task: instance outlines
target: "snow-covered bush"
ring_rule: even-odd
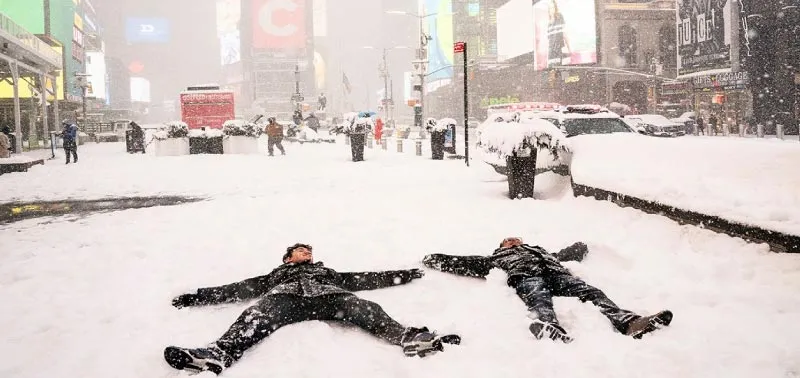
[[[481,125],[478,130],[478,146],[487,157],[494,157],[499,162],[505,163],[505,158],[511,156],[529,156],[534,148],[540,151],[545,150],[549,152],[555,160],[559,160],[563,152],[571,152],[568,141],[562,132],[553,124],[544,120],[530,119],[523,122],[496,122],[488,120]]]
[[[351,123],[346,123],[343,128],[343,131],[347,134],[359,134],[367,132],[374,129],[374,124],[371,118],[366,117],[362,117],[357,119]]]
[[[452,118],[443,118],[439,120],[438,119],[436,127],[435,126],[434,130],[439,131],[446,131],[449,127],[453,126],[457,126],[457,124],[458,124],[456,120]]]
[[[228,120],[223,125],[222,131],[225,136],[244,136],[254,138],[259,138],[263,132],[262,128],[252,123],[241,120]]]
[[[188,126],[185,122],[179,121],[173,121],[165,124],[164,127],[153,133],[154,138],[158,140],[164,140],[170,138],[183,138],[188,136],[189,131]]]
[[[188,135],[191,138],[209,138],[222,137],[224,132],[220,129],[209,128],[207,127],[204,129],[195,129],[189,130]]]

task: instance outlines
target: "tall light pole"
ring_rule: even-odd
[[[382,48],[382,63],[379,67],[379,76],[383,79],[384,89],[384,95],[381,103],[384,108],[384,119],[388,121],[390,120],[390,116],[389,107],[394,105],[393,102],[393,93],[390,92],[389,83],[390,76],[387,57],[388,51],[398,49],[406,49],[406,46],[394,46],[396,47]],[[365,49],[375,49],[373,46],[364,46]]]
[[[425,34],[424,25],[424,19],[431,16],[437,15],[439,13],[419,14],[403,11],[386,11],[387,14],[397,14],[415,17],[419,19],[419,48],[417,51],[416,58],[412,63],[417,72],[420,84],[420,103],[419,103],[422,114],[421,119],[425,119],[424,115],[425,79],[428,63],[427,45],[432,38]],[[419,136],[424,137],[424,128],[420,128]],[[420,125],[415,125],[422,127],[421,123]]]
[[[88,78],[92,75],[85,73],[77,73],[75,74],[78,85],[81,89],[82,105],[82,120],[81,125],[84,129],[86,127],[87,119],[87,99],[86,101],[87,94],[87,90],[89,86]]]

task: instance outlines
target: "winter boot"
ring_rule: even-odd
[[[419,328],[410,328],[406,329],[401,341],[401,345],[406,356],[410,357],[417,356],[424,357],[444,350],[442,343],[456,344],[460,344],[460,337],[457,335],[452,335],[438,336],[434,333],[430,332],[427,327]]]
[[[547,338],[554,340],[559,340],[565,343],[569,343],[573,341],[573,338],[567,335],[566,331],[560,326],[558,324],[545,322],[536,318],[529,327],[530,332],[538,339]]]
[[[628,323],[625,335],[630,336],[636,339],[641,339],[643,335],[654,331],[669,325],[672,321],[673,315],[671,311],[665,310],[653,315],[640,317],[635,319]]]
[[[195,373],[199,373],[205,371],[210,371],[218,375],[226,368],[232,364],[233,360],[230,356],[215,345],[212,345],[207,348],[190,349],[171,346],[166,348],[164,352],[164,356],[169,365],[178,370],[184,370]]]

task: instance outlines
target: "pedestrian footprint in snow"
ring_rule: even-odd
[[[424,257],[423,262],[428,267],[445,272],[474,277],[485,277],[492,268],[500,268],[508,274],[507,284],[516,290],[517,294],[528,307],[533,322],[528,328],[537,339],[548,338],[568,343],[573,340],[560,325],[553,308],[552,296],[576,297],[584,302],[590,301],[609,319],[616,330],[623,334],[639,339],[645,334],[670,324],[673,314],[667,310],[648,316],[641,316],[619,307],[599,289],[587,284],[560,263],[566,261],[582,261],[588,251],[587,245],[578,242],[553,255],[541,247],[524,244],[521,238],[510,237],[503,240],[491,256],[459,256],[440,254],[432,254]]]
[[[355,296],[352,291],[371,290],[405,284],[424,275],[420,269],[355,273],[341,273],[313,260],[312,246],[298,243],[287,248],[282,265],[265,275],[218,287],[202,288],[193,293],[180,295],[172,301],[173,306],[180,308],[184,307],[239,302],[258,298],[257,302],[242,313],[233,325],[215,342],[206,347],[193,349],[170,346],[164,350],[165,359],[173,368],[195,372],[210,371],[218,374],[242,357],[243,353],[282,326],[309,320],[328,320],[343,321],[357,326],[385,341],[402,347],[407,356],[423,356],[443,350],[442,343],[459,344],[460,338],[456,335],[439,336],[425,327],[416,328],[403,326],[384,312],[379,304]]]

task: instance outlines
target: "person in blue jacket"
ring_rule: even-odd
[[[66,159],[66,164],[70,164],[70,155],[72,155],[74,163],[78,163],[77,144],[78,132],[78,128],[75,124],[70,122],[67,120],[62,120],[62,131],[63,147],[65,151]]]

